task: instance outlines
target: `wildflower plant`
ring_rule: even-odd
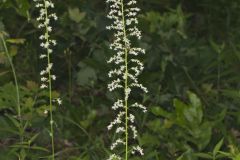
[[[55,156],[54,137],[54,130],[53,123],[54,125],[53,116],[53,103],[55,102],[60,105],[62,104],[61,99],[57,98],[58,99],[53,99],[52,92],[52,81],[56,80],[56,76],[52,74],[53,63],[51,61],[51,56],[53,52],[53,47],[56,46],[57,42],[50,36],[53,29],[51,25],[51,21],[56,21],[58,18],[54,12],[53,14],[54,3],[50,0],[34,0],[36,3],[35,7],[39,9],[39,18],[38,16],[37,20],[39,23],[38,28],[43,30],[43,34],[38,38],[42,41],[40,45],[43,48],[44,52],[40,55],[40,59],[46,59],[47,64],[45,68],[40,72],[41,80],[41,84],[40,88],[43,89],[48,89],[49,95],[49,104],[50,124],[50,135],[51,139],[52,155],[51,159],[53,160],[55,159],[54,154]],[[43,113],[48,114],[48,110]]]
[[[141,39],[141,31],[137,28],[138,22],[137,16],[140,9],[136,7],[137,1],[135,0],[106,0],[106,2],[110,8],[109,12],[107,17],[114,22],[105,28],[114,32],[113,36],[114,38],[113,42],[110,45],[110,49],[114,51],[115,53],[107,62],[115,65],[115,68],[109,71],[108,75],[112,80],[108,86],[109,91],[121,90],[123,94],[123,97],[115,102],[112,107],[113,110],[118,112],[115,119],[108,125],[108,130],[112,130],[114,129],[119,138],[116,139],[112,144],[110,148],[112,150],[114,150],[121,146],[124,146],[124,155],[119,154],[115,153],[110,156],[107,160],[119,160],[123,159],[128,160],[131,154],[144,155],[143,150],[139,145],[129,144],[130,140],[136,141],[138,134],[135,124],[135,117],[132,112],[133,109],[139,109],[145,112],[147,111],[145,106],[137,102],[133,102],[130,99],[132,94],[131,94],[134,89],[139,88],[146,93],[148,92],[147,88],[142,85],[138,80],[139,75],[143,71],[144,67],[142,62],[138,58],[140,54],[145,54],[145,50],[134,45],[134,42]]]

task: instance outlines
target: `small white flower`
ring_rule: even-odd
[[[122,160],[121,157],[115,154],[113,154],[106,160]]]
[[[141,104],[137,103],[135,103],[130,106],[133,107],[134,107],[142,109],[143,112],[147,112],[147,111],[146,107]]]
[[[55,122],[52,120],[50,120],[50,124],[53,124]]]
[[[144,155],[143,150],[140,146],[134,146],[132,152],[132,154],[135,154],[137,152],[141,155],[143,156]]]
[[[135,126],[131,125],[130,126],[130,127],[133,133],[133,138],[136,139],[137,137],[137,131]]]
[[[47,51],[50,55],[53,51],[53,50],[48,48]]]
[[[42,47],[46,46],[45,45],[43,42],[39,45]]]
[[[119,127],[116,129],[116,133],[120,133],[123,132],[121,133],[125,132],[125,131],[124,127]]]
[[[131,92],[131,87],[130,89],[129,87],[125,89],[125,100],[128,100],[129,96]]]
[[[48,43],[50,42],[44,42],[46,43],[42,46],[47,49],[48,49],[50,44]]]
[[[56,99],[56,100],[58,104],[58,105],[62,105],[62,100],[59,98]]]
[[[120,84],[121,80],[118,78],[117,80],[113,80],[112,83],[108,84],[108,88],[111,92],[112,91],[118,88],[122,88],[124,87]]]
[[[52,80],[56,80],[56,76],[54,75],[50,76],[52,77]]]
[[[41,54],[39,58],[42,59],[47,57],[47,55],[43,54]]]
[[[111,150],[115,149],[118,145],[122,144],[126,144],[125,143],[122,139],[118,139],[112,144],[111,149]]]
[[[41,40],[42,40],[46,37],[42,35],[38,38]]]
[[[48,114],[48,110],[44,110],[44,114]]]
[[[120,108],[124,108],[123,101],[124,100],[119,100],[117,101],[116,101],[112,107],[113,110],[116,110]]]
[[[130,122],[134,123],[135,119],[135,116],[131,114],[130,114],[129,118]]]
[[[41,76],[47,73],[46,72],[45,70],[44,70],[43,69],[40,73]]]
[[[108,130],[111,130],[113,127],[114,126],[117,124],[121,124],[123,122],[122,119],[125,113],[126,112],[120,111],[122,112],[119,112],[117,116],[110,124],[109,126],[108,124],[108,128],[107,126]]]
[[[48,79],[49,78],[43,77],[41,79],[42,82],[46,82]]]
[[[48,32],[51,32],[52,31],[52,27],[50,26],[47,27]]]
[[[48,88],[48,86],[44,84],[43,84],[39,87],[42,89]]]
[[[54,63],[49,63],[46,69],[46,72],[49,73],[52,68],[53,64]]]
[[[56,40],[51,40],[51,42],[55,47],[57,43]]]

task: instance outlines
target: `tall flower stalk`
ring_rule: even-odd
[[[132,102],[130,98],[133,89],[140,88],[143,92],[148,93],[147,89],[142,84],[138,82],[138,77],[144,68],[142,62],[137,58],[141,54],[145,54],[145,50],[141,48],[134,46],[133,42],[141,39],[141,31],[137,28],[138,22],[137,16],[140,9],[136,7],[137,1],[135,0],[106,0],[107,4],[111,7],[107,17],[114,22],[106,28],[109,30],[111,30],[115,33],[113,34],[114,40],[110,45],[110,49],[116,53],[108,60],[108,63],[113,63],[116,67],[112,70],[110,70],[108,74],[109,78],[113,79],[111,83],[107,85],[110,91],[114,91],[118,89],[123,91],[123,95],[122,99],[119,99],[113,104],[112,109],[118,111],[116,118],[109,124],[108,129],[109,130],[115,129],[115,131],[119,136],[111,146],[111,150],[115,150],[119,146],[123,145],[125,149],[124,155],[116,154],[111,155],[108,160],[123,160],[121,159],[129,160],[130,154],[138,154],[143,155],[143,149],[138,145],[130,145],[128,141],[137,139],[138,134],[135,124],[135,116],[131,112],[130,108],[138,108],[145,112],[147,111],[145,106],[136,102]]]
[[[53,29],[52,29],[51,25],[51,21],[56,20],[58,19],[55,13],[53,13],[54,3],[50,0],[33,0],[36,2],[36,6],[39,10],[39,16],[37,19],[39,22],[38,28],[43,30],[43,34],[38,38],[42,41],[40,45],[44,50],[46,52],[40,55],[40,59],[46,59],[47,64],[45,69],[40,72],[41,77],[41,81],[42,83],[40,88],[43,89],[48,89],[49,95],[49,104],[50,124],[50,132],[51,142],[52,154],[51,159],[54,160],[55,158],[54,134],[54,130],[53,109],[53,102],[59,102],[57,103],[61,104],[61,100],[59,99],[53,99],[52,94],[52,80],[56,80],[56,76],[52,74],[52,70],[53,64],[51,61],[51,56],[53,51],[52,49],[56,44],[56,40],[52,39],[50,35]],[[44,113],[48,113],[48,110],[47,112]]]

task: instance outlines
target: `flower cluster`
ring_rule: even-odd
[[[138,22],[137,16],[140,9],[136,7],[137,1],[135,0],[106,0],[106,1],[110,8],[110,10],[107,17],[114,22],[111,25],[107,26],[107,30],[112,30],[114,39],[110,45],[110,49],[116,53],[106,62],[114,64],[117,67],[109,71],[108,75],[112,80],[108,87],[109,91],[114,91],[118,89],[123,90],[124,97],[118,100],[113,104],[112,109],[119,111],[115,119],[109,124],[108,129],[109,130],[115,129],[115,132],[119,134],[125,134],[125,137],[117,139],[111,146],[111,151],[121,145],[125,145],[126,150],[125,156],[127,159],[129,150],[131,150],[132,155],[133,154],[137,153],[143,156],[143,150],[138,146],[132,146],[128,151],[128,142],[130,138],[137,139],[137,130],[134,124],[135,120],[135,116],[131,114],[129,108],[138,108],[145,112],[147,111],[145,106],[136,102],[137,103],[129,104],[129,98],[133,89],[136,88],[140,88],[143,92],[148,93],[148,89],[138,82],[138,77],[144,68],[143,63],[138,59],[138,55],[145,54],[145,50],[141,48],[134,46],[133,41],[141,39],[141,31],[137,28]],[[121,159],[120,155],[112,154],[108,160]],[[132,134],[132,137],[127,136]]]
[[[40,45],[45,51],[45,53],[40,54],[39,58],[42,59],[47,59],[47,64],[45,68],[45,69],[40,72],[41,80],[41,84],[40,88],[42,89],[47,88],[51,89],[50,86],[49,86],[52,80],[56,80],[56,76],[51,73],[51,71],[53,67],[53,63],[51,63],[50,55],[52,54],[53,50],[52,48],[57,45],[57,44],[56,40],[51,38],[50,35],[53,30],[52,26],[51,25],[51,21],[55,21],[58,20],[56,13],[50,13],[50,9],[51,11],[54,7],[54,3],[52,1],[48,0],[34,0],[35,3],[36,1],[36,8],[40,9],[39,10],[39,16],[37,19],[37,20],[39,23],[38,28],[44,30],[44,32],[43,34],[39,36],[39,38],[42,42],[41,41]],[[62,102],[59,98],[55,100],[51,100],[54,102],[57,102],[60,106]]]
[[[40,55],[40,59],[44,59],[46,58],[48,62],[46,68],[40,72],[41,77],[41,81],[42,83],[40,88],[44,89],[49,87],[49,84],[48,84],[50,80],[56,80],[56,76],[55,75],[51,75],[51,72],[53,65],[50,61],[50,54],[53,52],[52,47],[56,45],[57,44],[56,40],[52,39],[50,36],[50,34],[53,30],[51,26],[51,21],[53,20],[57,20],[58,18],[55,13],[50,13],[50,9],[52,9],[54,8],[54,4],[49,0],[34,0],[35,3],[36,1],[36,8],[39,8],[39,16],[37,19],[37,20],[39,23],[38,28],[44,30],[44,33],[38,38],[42,41],[40,45],[46,52]]]

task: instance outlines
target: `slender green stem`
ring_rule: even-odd
[[[54,154],[55,155],[54,139],[54,135],[53,122],[53,114],[52,99],[52,84],[51,77],[52,79],[51,75],[51,71],[50,70],[48,74],[49,80],[49,101],[50,117],[50,123],[51,131],[50,129],[51,134],[51,138],[52,150],[52,160],[56,159],[55,158]],[[48,64],[50,64],[50,55],[48,52]]]
[[[23,131],[24,133],[23,129],[22,120],[21,113],[20,98],[19,87],[17,78],[16,73],[15,67],[14,67],[11,56],[10,55],[5,41],[2,35],[0,35],[4,48],[5,52],[7,56],[7,58],[11,67],[14,79],[15,86],[16,90],[17,106],[17,111],[18,117],[20,124],[20,128],[18,129],[22,130],[20,132],[20,141],[22,144],[23,140]]]
[[[123,30],[124,34],[123,36],[125,44],[124,48],[125,48],[125,78],[124,84],[125,98],[125,160],[128,160],[128,96],[126,99],[127,94],[126,92],[128,89],[128,49],[126,41],[127,37],[126,31],[125,20],[124,8],[124,4],[123,0],[121,0],[121,4],[122,20]]]
[[[53,112],[52,99],[53,101],[52,96],[52,80],[51,69],[49,69],[48,74],[48,80],[49,96],[49,102],[50,118],[50,135],[51,139],[52,155],[52,160],[55,160],[55,154],[54,137],[54,132],[53,123],[54,125],[53,116]],[[49,38],[48,38],[49,36],[48,27],[49,26],[45,25],[46,35],[46,42],[49,43]],[[48,19],[48,10],[46,5],[46,1],[44,0],[45,10],[45,18]],[[50,65],[51,64],[50,53],[48,49],[47,48],[47,53],[48,65]]]

